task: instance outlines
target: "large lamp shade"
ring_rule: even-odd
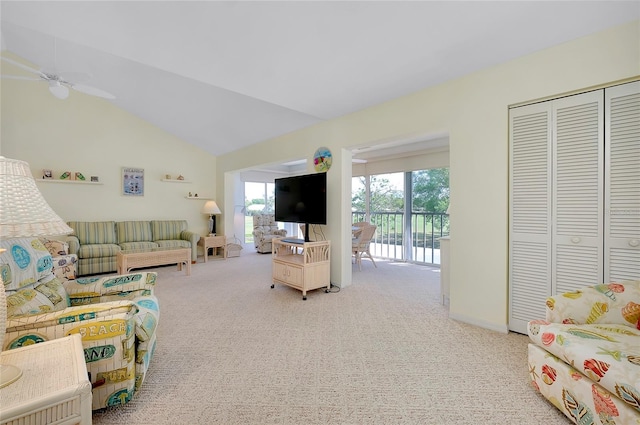
[[[37,187],[28,164],[23,161],[10,159],[0,156],[0,239],[26,237],[69,234],[73,231],[52,209],[44,199]],[[0,350],[2,349],[5,335],[7,316],[7,308],[4,284],[0,275]],[[10,384],[19,379],[22,374],[21,370],[12,365],[0,364],[0,388]],[[5,250],[0,249],[0,254]]]
[[[27,162],[7,158],[0,156],[0,238],[9,238],[68,234],[73,231],[52,209],[45,200],[38,189]]]

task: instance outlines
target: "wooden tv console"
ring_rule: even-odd
[[[282,239],[272,239],[272,273],[273,283],[270,288],[274,288],[275,283],[280,283],[302,291],[302,299],[306,300],[307,291],[324,287],[328,293],[331,286],[330,279],[330,241],[302,242],[286,242]]]

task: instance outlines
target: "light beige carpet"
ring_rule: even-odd
[[[161,307],[158,346],[143,386],[130,403],[93,414],[93,424],[482,424],[550,425],[571,423],[529,386],[526,353],[527,336],[515,334],[501,334],[448,319],[447,309],[439,304],[439,269],[379,260],[377,269],[365,258],[361,273],[354,268],[354,284],[336,293],[325,293],[323,289],[310,292],[307,301],[302,301],[301,292],[279,285],[271,289],[271,255],[259,255],[246,247],[240,257],[194,264],[191,278],[171,267],[156,268],[159,274],[157,293]]]

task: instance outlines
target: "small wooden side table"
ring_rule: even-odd
[[[70,336],[1,352],[0,363],[13,365],[22,369],[22,376],[16,381],[0,389],[0,424],[19,424],[42,425],[49,424],[70,425],[75,424],[88,425],[92,424],[92,401],[91,384],[88,378],[80,334],[75,334]]]
[[[227,259],[226,244],[226,237],[221,235],[217,235],[215,236],[205,236],[201,237],[198,243],[198,246],[202,247],[204,252],[204,262],[208,262],[208,252],[210,248],[213,248],[213,256],[220,257],[223,259]],[[221,250],[220,254],[217,250]]]

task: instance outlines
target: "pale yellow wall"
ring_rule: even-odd
[[[217,158],[181,140],[114,106],[109,101],[72,91],[67,100],[60,100],[51,95],[44,84],[3,79],[2,83],[1,106],[0,154],[6,157],[28,161],[35,178],[41,177],[42,169],[53,169],[57,177],[64,170],[82,172],[87,179],[92,175],[98,176],[103,185],[37,184],[46,200],[64,220],[88,220],[183,219],[189,220],[189,228],[202,234],[207,233],[207,217],[199,212],[205,200],[185,200],[189,191],[202,196],[216,197],[215,172]],[[145,197],[121,196],[121,170],[123,166],[145,168]],[[193,183],[187,184],[161,182],[161,178],[167,173],[175,177],[180,174]]]
[[[211,157],[99,99],[71,97],[65,101],[56,100],[45,90],[19,82],[2,81],[2,110],[0,154],[28,161],[37,174],[41,168],[66,169],[100,176],[105,186],[40,185],[45,197],[64,219],[186,218],[204,231],[207,222],[199,213],[200,201],[188,201],[182,197],[189,190],[233,202],[234,172],[265,164],[310,157],[319,146],[328,146],[334,154],[334,163],[328,175],[329,224],[325,232],[332,241],[332,282],[346,286],[351,283],[349,237],[351,158],[348,148],[413,137],[417,134],[448,134],[452,206],[451,213],[451,287],[450,310],[452,317],[497,330],[506,330],[508,299],[507,264],[508,250],[508,136],[507,107],[511,104],[553,95],[640,75],[640,22],[632,23],[555,47],[352,114],[316,125],[218,158]],[[120,167],[126,165],[145,168],[148,176],[145,199],[126,198],[120,195]],[[190,185],[160,182],[160,177],[167,173],[182,173],[195,182]]]
[[[450,149],[451,213],[451,282],[450,317],[506,332],[508,312],[508,119],[508,105],[640,75],[640,22],[635,22],[567,43],[349,115],[282,136],[253,147],[219,157],[218,176],[227,171],[246,168],[283,159],[310,158],[317,147],[328,146],[334,154],[334,165],[329,172],[328,198],[331,217],[338,218],[327,226],[328,239],[344,242],[349,227],[340,213],[351,209],[350,202],[344,194],[351,167],[344,167],[342,161],[351,159],[344,152],[344,148],[367,145],[382,140],[404,139],[417,134],[449,134]],[[350,252],[334,243],[332,250],[332,279],[345,286],[350,285]]]

